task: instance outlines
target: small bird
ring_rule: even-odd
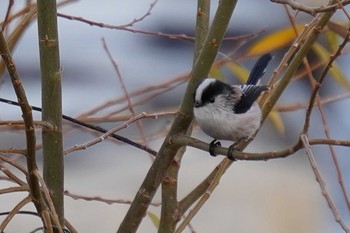
[[[230,85],[213,78],[207,78],[200,82],[196,88],[193,96],[194,102],[194,115],[197,123],[206,134],[214,138],[210,145],[209,152],[211,156],[216,156],[213,149],[217,146],[222,146],[218,140],[228,140],[236,142],[229,147],[229,154],[236,149],[236,145],[242,140],[245,140],[253,135],[261,125],[261,111],[260,107],[256,101],[261,93],[269,89],[267,86],[257,85],[265,72],[268,64],[272,58],[271,54],[265,54],[259,58],[252,70],[245,85]]]

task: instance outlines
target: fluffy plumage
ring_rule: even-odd
[[[205,133],[214,138],[214,140],[211,145],[217,140],[227,140],[236,141],[242,138],[246,138],[252,136],[260,126],[261,116],[261,110],[256,101],[260,94],[269,88],[266,86],[261,86],[257,85],[263,75],[268,64],[272,57],[270,54],[264,54],[257,62],[253,68],[246,84],[244,85],[230,85],[215,79],[211,78],[204,79],[197,87],[193,97],[194,101],[194,115],[199,126]]]

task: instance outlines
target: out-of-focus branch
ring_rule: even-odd
[[[320,101],[318,93],[325,79],[328,72],[331,68],[336,59],[340,56],[343,50],[349,41],[350,39],[350,28],[349,26],[347,33],[343,41],[339,46],[337,50],[334,55],[330,57],[330,60],[317,81],[319,82],[315,85],[314,89],[310,98],[309,105],[307,109],[306,114],[303,131],[302,135],[307,135],[310,124],[311,113],[313,108],[316,103],[318,108],[320,112],[326,137],[330,140],[330,135],[325,118],[325,115],[323,111],[323,106]],[[342,190],[343,195],[348,207],[350,207],[350,202],[346,186],[343,179],[343,175],[341,171],[341,167],[340,165],[334,149],[330,144],[329,146],[332,157],[337,173],[339,183]],[[331,199],[326,197],[327,202],[331,201]],[[342,219],[340,219],[339,222],[343,228],[342,222],[341,224]],[[315,175],[317,176],[318,171],[315,171]],[[314,169],[315,170],[319,169],[316,166]],[[332,202],[328,205],[332,207]],[[338,219],[339,216],[335,215],[336,218]],[[321,181],[320,183],[321,187],[322,185]]]
[[[130,118],[129,120],[122,124],[110,130],[105,132],[104,134],[97,138],[91,141],[81,145],[76,145],[69,149],[65,150],[64,154],[67,154],[77,150],[87,149],[87,148],[92,146],[100,142],[101,142],[108,137],[112,136],[116,132],[122,129],[126,128],[131,124],[143,118],[152,118],[156,119],[164,114],[164,115],[168,115],[168,113],[149,114],[145,113],[142,113]],[[151,152],[152,155],[156,156],[156,152],[154,152],[149,149],[148,148],[147,152]]]
[[[344,230],[346,233],[350,233],[350,230],[347,225],[341,217],[339,212],[335,204],[326,188],[326,184],[322,177],[322,176],[315,160],[315,158],[311,149],[311,144],[306,134],[302,134],[301,137],[301,141],[307,155],[312,168],[315,174],[316,178],[316,179],[320,185],[320,186],[322,193],[327,201],[328,204],[334,215],[336,220]]]
[[[136,113],[134,109],[134,105],[132,103],[122,75],[120,71],[119,67],[117,63],[112,56],[111,52],[110,52],[106,42],[104,38],[102,38],[102,42],[104,50],[106,51],[107,55],[113,66],[117,74],[118,79],[121,87],[123,91],[125,97],[127,101],[127,104],[128,108],[132,115],[132,117],[136,117]],[[147,146],[148,144],[148,140],[145,134],[144,127],[142,121],[136,121],[137,128],[138,128],[142,139],[142,143]],[[153,5],[151,3],[151,7],[150,10],[152,9],[157,0],[156,0]],[[153,157],[151,157],[152,162],[153,161]],[[149,14],[145,14],[145,16]]]
[[[346,0],[337,2],[337,3],[325,6],[315,7],[309,7],[293,0],[271,0],[271,2],[289,5],[292,9],[300,11],[313,15],[323,12],[334,11],[341,8],[344,6],[348,5],[350,2],[350,0]]]
[[[113,133],[108,135],[111,137],[117,139],[117,140],[128,144],[137,148],[145,151],[155,156],[157,155],[157,152],[146,146],[135,142],[125,137]],[[99,126],[97,126],[80,121],[72,117],[70,117],[66,115],[62,115],[62,118],[68,121],[73,123],[84,127],[90,129],[97,131],[97,132],[106,133],[109,131]],[[175,113],[171,112],[169,113],[149,114],[149,116],[146,115],[148,114],[143,114],[143,116],[147,118],[147,117],[157,118],[163,114],[166,115],[175,115],[173,114]],[[2,102],[13,105],[17,106],[21,106],[17,102],[2,98],[0,98],[0,102]],[[32,110],[41,112],[43,110],[42,109],[36,106],[29,106],[33,109]],[[50,124],[46,126],[50,126],[52,124]]]
[[[72,199],[77,200],[94,201],[101,202],[105,203],[109,205],[114,204],[124,204],[128,205],[132,203],[133,202],[129,200],[117,199],[110,199],[104,198],[97,196],[92,196],[94,197],[83,195],[74,194],[66,190],[65,193],[64,191],[65,196],[71,197]],[[151,203],[150,205],[157,207],[161,205],[161,203]]]
[[[17,97],[19,105],[22,111],[22,116],[24,121],[26,137],[26,144],[27,154],[26,154],[28,174],[27,178],[30,188],[30,192],[32,200],[45,225],[45,221],[43,215],[47,208],[42,195],[39,182],[37,178],[33,173],[38,170],[36,159],[36,140],[31,106],[30,106],[26,96],[25,91],[11,55],[4,36],[2,32],[0,34],[0,53],[9,73],[11,80],[13,86]]]
[[[31,201],[31,197],[29,195],[22,200],[10,211],[5,219],[6,220],[3,220],[0,226],[0,232],[4,232],[5,229],[8,224],[13,218],[20,210],[21,209],[27,204]]]

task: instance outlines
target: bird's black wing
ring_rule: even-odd
[[[242,95],[240,100],[236,105],[235,103],[234,109],[233,109],[235,113],[239,114],[247,112],[252,106],[254,102],[255,102],[262,92],[263,92],[269,89],[267,86],[244,85],[243,85],[241,86],[240,86],[242,90]]]
[[[270,54],[264,54],[264,55],[260,57],[254,66],[252,70],[246,83],[246,85],[256,85],[264,74],[266,70],[266,68],[272,58],[272,55]]]

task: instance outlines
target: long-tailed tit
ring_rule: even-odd
[[[259,86],[258,84],[264,73],[268,64],[273,57],[269,54],[265,54],[259,58],[252,70],[248,79],[245,85],[230,85],[212,78],[206,78],[198,85],[193,96],[194,100],[194,115],[197,122],[200,127],[205,133],[214,138],[210,145],[209,153],[215,157],[214,146],[222,146],[218,140],[228,140],[237,142],[230,146],[229,152],[234,149],[237,143],[252,136],[260,126],[261,122],[261,109],[256,101],[262,92],[268,90],[268,86]]]

